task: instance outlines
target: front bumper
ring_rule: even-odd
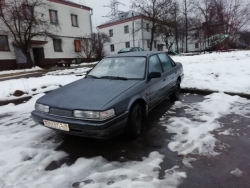
[[[128,112],[126,112],[111,119],[104,121],[89,121],[70,118],[55,116],[48,114],[43,113],[35,110],[31,114],[34,121],[44,126],[43,120],[48,120],[68,124],[69,126],[70,131],[64,131],[56,129],[52,129],[54,130],[68,134],[81,136],[85,137],[98,138],[102,139],[111,138],[118,135],[123,133],[125,129],[127,122],[128,116]]]

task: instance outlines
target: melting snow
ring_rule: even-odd
[[[85,158],[78,158],[75,163],[70,166],[63,164],[60,168],[50,171],[44,169],[53,161],[59,161],[69,155],[62,151],[55,151],[62,141],[61,135],[42,126],[36,124],[30,117],[30,113],[34,108],[35,101],[44,94],[40,94],[35,96],[27,102],[16,106],[12,104],[0,107],[0,123],[1,127],[0,136],[0,187],[24,188],[66,188],[70,187],[77,188],[88,187],[92,188],[101,187],[135,187],[142,188],[167,187],[174,188],[178,186],[186,176],[186,173],[182,171],[176,166],[166,171],[164,179],[158,179],[160,167],[160,163],[162,163],[164,156],[156,152],[151,152],[148,157],[144,157],[142,161],[118,162],[109,162],[101,156],[87,159]]]
[[[177,108],[188,107],[188,109],[185,109],[185,113],[193,116],[193,120],[186,117],[172,117],[166,122],[161,124],[166,127],[166,129],[169,133],[173,133],[175,134],[172,139],[168,146],[171,151],[178,152],[179,155],[186,155],[191,153],[203,155],[216,155],[219,153],[214,151],[217,139],[214,136],[212,132],[217,129],[223,126],[216,120],[221,117],[228,114],[234,113],[243,116],[249,117],[248,113],[250,109],[250,101],[246,99],[235,96],[230,96],[223,93],[215,93],[208,96],[206,96],[204,101],[198,103],[186,104],[182,104],[182,105],[178,102],[172,107],[173,109]]]

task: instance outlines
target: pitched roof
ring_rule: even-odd
[[[133,20],[132,19],[134,13],[134,18],[138,18],[137,19],[142,15],[139,13],[131,10],[126,12],[121,12],[115,17],[107,22],[103,24],[98,26],[98,28],[102,28],[118,24],[123,23],[127,21]]]
[[[47,0],[55,3],[64,4],[65,5],[74,7],[87,10],[91,10],[93,9],[87,6],[76,3],[69,0]]]

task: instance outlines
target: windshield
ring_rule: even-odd
[[[132,49],[130,48],[125,48],[119,51],[120,52],[128,52]]]
[[[92,70],[89,74],[89,76],[96,77],[96,78],[109,77],[116,77],[130,79],[144,79],[146,59],[145,57],[117,57],[115,58],[106,58],[99,62]]]

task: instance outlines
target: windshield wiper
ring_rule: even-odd
[[[100,77],[98,77],[91,75],[86,75],[88,76],[96,79],[100,79]]]
[[[125,77],[113,76],[103,76],[99,78],[103,78],[114,79],[119,80],[129,80]]]

